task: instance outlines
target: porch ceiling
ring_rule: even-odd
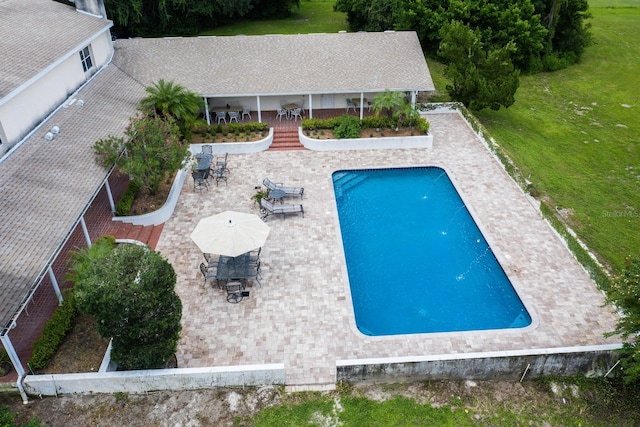
[[[377,92],[387,89],[401,90],[432,91],[434,87],[416,32],[399,32],[367,33],[352,33],[245,36],[116,40],[114,64],[143,84],[148,85],[161,79],[172,80],[203,96],[211,97],[332,93]]]

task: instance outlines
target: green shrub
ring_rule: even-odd
[[[430,123],[425,119],[421,117],[417,119],[417,121],[416,126],[420,132],[421,133],[426,135],[429,131],[430,127]]]
[[[182,302],[175,291],[176,274],[170,263],[159,253],[151,250],[145,246],[127,244],[115,246],[106,258],[81,259],[88,263],[74,264],[70,267],[76,274],[74,285],[74,291],[79,310],[95,317],[97,332],[104,338],[112,337],[112,348],[111,359],[123,369],[150,369],[163,367],[176,351],[181,329]]]
[[[336,125],[333,130],[335,137],[339,139],[358,138],[360,137],[360,119],[354,116],[344,115],[339,118]]]
[[[62,343],[68,332],[72,327],[77,312],[76,308],[75,299],[72,292],[68,292],[61,306],[60,306],[55,311],[52,317],[46,324],[38,340],[35,342],[32,356],[28,363],[31,369],[37,370],[42,369],[47,367],[51,359]]]
[[[46,425],[36,418],[32,418],[27,421],[26,424],[18,423],[18,415],[11,412],[8,407],[4,406],[0,406],[0,426],[5,427],[45,427]]]
[[[228,134],[234,134],[239,133],[243,125],[238,123],[231,123],[226,126],[226,130]]]
[[[321,119],[309,118],[302,120],[302,124],[301,126],[303,130],[307,130],[314,131],[320,129],[329,129],[333,127],[327,120]]]
[[[395,127],[395,123],[391,120],[384,116],[367,116],[362,119],[362,128],[388,128]]]
[[[123,194],[116,206],[116,210],[115,212],[117,216],[128,216],[131,209],[136,196],[137,196],[141,189],[140,185],[134,181],[130,181],[127,190]]]
[[[6,350],[2,348],[0,348],[0,363],[5,362],[10,362],[10,359]]]

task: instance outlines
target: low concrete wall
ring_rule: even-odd
[[[415,148],[431,148],[433,144],[433,135],[407,136],[375,138],[321,139],[317,139],[308,137],[303,133],[301,128],[299,128],[299,138],[302,144],[308,149],[316,151],[362,150],[363,149],[392,149]]]
[[[112,218],[112,221],[116,221],[145,226],[162,224],[170,218],[174,211],[185,179],[186,179],[187,173],[186,169],[182,169],[177,172],[175,179],[169,194],[167,200],[163,206],[157,210],[143,215],[127,216],[120,217],[116,216]]]
[[[188,390],[221,387],[246,386],[281,385],[285,383],[284,364],[269,364],[267,365],[256,365],[154,370],[90,373],[39,375],[28,375],[23,382],[27,394],[53,396],[61,394],[96,393],[141,393],[160,390]]]
[[[524,377],[531,378],[549,375],[571,375],[580,373],[590,376],[604,375],[618,360],[619,354],[615,351],[620,345],[584,347],[557,349],[518,351],[434,356],[421,358],[393,358],[337,361],[337,379],[352,382],[399,382],[405,380],[477,379],[482,380],[519,380]]]
[[[147,226],[152,225],[158,225],[167,221],[172,215],[178,200],[184,181],[188,175],[187,168],[180,170],[177,174],[167,199],[164,205],[156,211],[141,215],[118,217],[113,217],[112,220],[137,225]],[[202,151],[202,145],[211,145],[214,156],[227,153],[234,154],[242,154],[259,152],[268,149],[273,140],[273,128],[270,128],[268,136],[262,140],[250,142],[199,144],[190,144],[190,150],[193,155]]]
[[[190,145],[190,149],[193,154],[201,152],[201,145],[210,145],[214,155],[229,153],[230,154],[242,154],[255,153],[267,150],[273,141],[273,136],[274,132],[273,128],[270,128],[268,136],[262,140],[249,142],[233,142],[193,144]]]

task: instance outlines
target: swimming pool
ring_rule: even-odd
[[[344,170],[334,172],[332,177],[356,323],[361,332],[370,336],[512,328],[520,328],[531,324],[531,318],[445,171],[436,167]]]

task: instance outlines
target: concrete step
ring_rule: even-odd
[[[148,245],[153,249],[155,249],[161,234],[164,224],[156,226],[146,226],[134,225],[126,223],[119,223],[113,228],[112,233],[117,239],[127,239],[136,240]]]
[[[281,130],[277,130],[274,134],[274,138],[269,150],[275,151],[294,150],[301,150],[305,148],[300,142],[298,137],[298,133],[297,129],[283,129]]]

